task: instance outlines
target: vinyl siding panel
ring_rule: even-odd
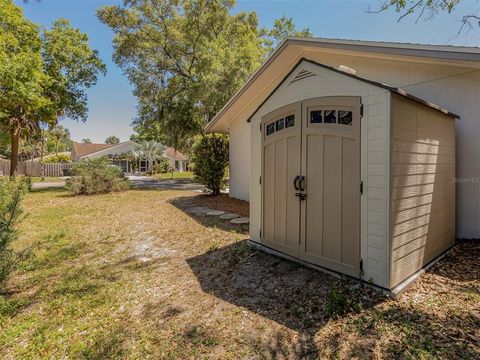
[[[391,258],[390,287],[393,288],[454,244],[455,235],[455,140],[454,119],[408,100],[391,94],[391,141],[392,145],[391,160],[391,224]]]
[[[364,183],[364,193],[362,197],[362,217],[367,218],[362,223],[362,254],[365,272],[364,279],[381,286],[388,287],[388,275],[389,270],[388,257],[389,250],[388,245],[388,209],[389,177],[388,173],[389,165],[389,127],[389,92],[372,95],[363,99],[364,109],[364,117],[362,121],[362,179]]]

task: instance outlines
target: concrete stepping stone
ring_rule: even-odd
[[[230,221],[233,224],[249,224],[249,218],[241,217],[239,218],[235,218]]]
[[[196,214],[204,214],[210,211],[212,211],[213,210],[207,207],[199,206],[197,206],[195,207],[190,208],[186,211]]]
[[[209,216],[219,216],[225,214],[225,211],[217,210],[212,210],[214,211],[210,211],[206,213]]]
[[[226,213],[222,215],[221,214],[220,219],[225,220],[231,220],[237,218],[241,217],[240,216],[240,215],[233,213]]]

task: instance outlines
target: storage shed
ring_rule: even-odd
[[[259,246],[300,261],[371,282],[376,285],[391,290],[402,286],[419,270],[454,244],[455,236],[455,137],[454,123],[456,115],[439,106],[415,97],[400,89],[356,76],[353,70],[346,68],[341,70],[302,58],[248,119],[251,129],[251,179],[261,186],[251,186],[251,237]]]

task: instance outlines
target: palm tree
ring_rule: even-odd
[[[132,149],[132,155],[137,159],[143,159],[147,161],[147,170],[152,172],[153,168],[153,162],[163,157],[165,152],[166,148],[163,144],[153,141],[143,141],[139,143],[133,151]]]
[[[70,138],[70,134],[68,129],[67,129],[61,125],[56,125],[50,129],[50,134],[54,137],[55,141],[55,151],[57,156],[58,156],[58,152],[59,144],[60,140],[66,140]]]
[[[109,136],[105,141],[106,144],[110,144],[115,145],[120,143],[120,139],[116,136]]]

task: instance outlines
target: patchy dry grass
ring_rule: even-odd
[[[245,245],[247,234],[244,229],[211,217],[192,216],[182,209],[182,203],[205,205],[209,198],[198,194],[179,191],[135,190],[117,194],[72,198],[59,190],[30,193],[26,199],[25,206],[29,216],[22,226],[18,248],[36,244],[35,257],[12,276],[6,293],[0,296],[0,355],[5,358],[166,358],[260,359],[279,358],[479,358],[480,245],[472,242],[461,243],[441,263],[426,274],[398,300],[385,299],[375,292],[358,284],[319,273],[253,250]],[[209,202],[210,207],[242,207],[241,203],[228,203],[227,198]]]

